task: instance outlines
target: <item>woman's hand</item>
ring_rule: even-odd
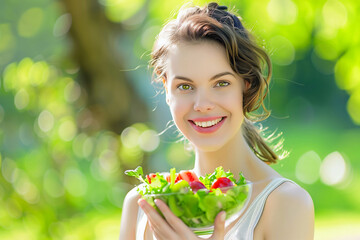
[[[159,240],[170,240],[168,239],[177,240],[198,240],[204,238],[198,238],[179,218],[174,215],[166,204],[160,200],[156,199],[155,203],[160,210],[163,214],[166,220],[149,204],[143,199],[141,199],[137,202],[147,216],[151,228],[155,236]],[[214,231],[212,235],[209,239],[214,240],[223,240],[225,233],[225,221],[226,213],[223,211],[216,216],[214,226]]]

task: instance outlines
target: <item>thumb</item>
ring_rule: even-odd
[[[213,235],[212,233],[211,239],[216,240],[223,240],[225,235],[225,225],[226,213],[225,211],[221,211],[216,217],[215,219],[214,230]]]

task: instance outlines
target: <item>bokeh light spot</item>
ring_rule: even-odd
[[[17,169],[17,172],[15,176],[15,179],[13,179],[13,183],[15,191],[21,195],[25,194],[29,187],[29,182],[26,176],[24,171]]]
[[[333,152],[326,156],[321,165],[320,170],[320,177],[322,182],[328,185],[335,185],[340,184],[346,179],[347,175],[347,165],[344,159],[340,153],[338,152]]]
[[[337,62],[335,66],[335,79],[337,84],[340,89],[348,90],[348,91],[360,85],[359,70],[360,72],[360,58],[358,53],[360,50],[360,48],[352,48],[351,51],[347,51]]]
[[[15,83],[16,85],[17,73],[17,67],[16,63],[10,63],[5,69],[3,75],[3,86],[5,91],[8,91],[14,89]]]
[[[81,89],[78,83],[71,81],[65,86],[64,93],[66,101],[70,103],[74,102],[79,98],[81,93]]]
[[[82,149],[83,143],[86,137],[86,134],[82,133],[81,133],[75,137],[72,143],[72,148],[74,152],[77,157],[82,158],[83,156]]]
[[[349,99],[347,103],[347,110],[351,118],[355,124],[360,124],[360,86],[358,89],[351,94]]]
[[[322,14],[324,21],[325,25],[332,28],[339,28],[345,26],[347,21],[347,10],[345,6],[339,1],[335,0],[328,0],[325,4],[322,10]]]
[[[105,150],[100,154],[99,158],[99,162],[102,169],[109,174],[116,172],[119,168],[120,165],[118,159],[117,155],[113,151],[109,150]]]
[[[299,159],[296,165],[295,173],[297,178],[302,182],[307,184],[311,184],[317,181],[319,177],[320,166],[321,164],[321,160],[318,154],[314,151],[311,151],[304,153]]]
[[[50,74],[50,70],[49,67],[46,62],[42,61],[38,61],[40,62],[35,62],[31,67],[29,72],[29,76],[30,82],[33,86],[40,86],[46,83],[48,79]]]
[[[24,88],[30,85],[30,77],[29,79],[31,69],[32,69],[34,63],[32,59],[30,58],[23,58],[18,64],[15,77],[16,78],[15,81],[14,85],[14,89],[19,89]]]
[[[94,145],[94,141],[91,137],[87,137],[85,141],[84,142],[82,149],[83,153],[83,157],[88,158],[92,153]]]
[[[29,103],[30,99],[29,93],[24,89],[22,87],[16,94],[14,98],[14,103],[17,109],[21,110],[27,107]]]
[[[14,37],[12,33],[10,24],[0,24],[0,52],[8,50],[14,47],[15,45],[15,41]],[[4,63],[1,61],[0,59],[0,63]]]
[[[140,133],[136,128],[132,127],[127,127],[129,128],[125,128],[121,134],[121,140],[124,146],[128,148],[132,148],[137,146],[138,145],[138,141],[140,134]]]
[[[80,158],[88,158],[90,155],[92,151],[93,147],[93,140],[84,133],[79,133],[81,134],[77,135],[73,142],[73,150],[76,156]]]
[[[132,0],[130,5],[129,2],[125,0],[99,0],[100,3],[105,6],[105,11],[107,18],[111,21],[116,22],[120,22],[126,20],[131,17],[137,12],[139,11],[142,6],[143,6],[145,1],[143,0]]]
[[[12,182],[12,177],[14,172],[16,168],[16,163],[11,159],[7,157],[5,157],[2,162],[1,169],[2,175],[5,179],[6,181],[11,182]]]
[[[69,30],[71,26],[72,22],[72,18],[70,13],[66,13],[66,14],[61,15],[56,21],[54,25],[53,34],[56,37],[60,37],[65,35]]]
[[[297,14],[298,10],[296,5],[293,1],[289,0],[272,0],[268,3],[267,8],[268,14],[273,21],[280,24],[284,25],[288,25],[292,24],[296,21],[297,17]]]
[[[95,147],[96,147],[95,152],[98,156],[99,155],[105,150],[109,149],[115,152],[117,152],[117,151],[119,147],[119,136],[113,132],[107,131],[105,132],[103,132],[99,135],[98,136],[96,140]]]
[[[293,44],[286,38],[282,36],[279,35],[272,38],[271,38],[269,43],[274,52],[272,56],[272,60],[277,64],[282,66],[291,64],[294,61],[295,57],[295,50]]]
[[[71,141],[75,136],[77,132],[77,128],[75,124],[72,120],[64,120],[66,121],[62,122],[58,130],[58,131],[60,138],[64,140],[65,141]]]
[[[141,36],[141,44],[144,49],[151,49],[153,44],[153,39],[155,39],[156,35],[160,32],[161,28],[158,26],[151,26],[144,31]]]
[[[45,110],[43,110],[39,115],[38,119],[38,123],[39,127],[43,132],[47,132],[51,130],[53,128],[54,124],[54,116],[49,111]]]
[[[14,173],[13,185],[16,192],[20,195],[28,202],[32,204],[37,203],[40,199],[39,192],[37,188],[30,180],[27,176],[25,171],[18,169],[17,170],[15,175]]]
[[[159,145],[160,141],[159,137],[156,131],[152,130],[146,130],[140,135],[139,140],[139,145],[141,149],[145,151],[150,152],[154,151]]]
[[[19,20],[18,25],[18,32],[20,36],[25,37],[27,38],[32,37],[37,34],[40,29],[43,22],[43,10],[39,8],[30,8],[22,14]]]

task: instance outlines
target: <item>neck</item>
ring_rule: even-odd
[[[240,172],[243,174],[246,179],[252,182],[257,182],[275,177],[282,177],[278,173],[257,157],[244,138],[241,131],[231,140],[224,146],[216,151],[203,151],[199,148],[195,148],[195,161],[194,172],[200,176],[205,176],[205,175],[213,172],[217,167],[222,166],[225,171],[231,171],[236,179]]]
[[[203,176],[214,171],[216,167],[222,166],[226,172],[229,170],[235,175],[233,176],[238,176],[239,172],[243,173],[245,177],[251,180],[252,176],[252,169],[254,168],[254,164],[258,164],[259,159],[255,155],[248,145],[243,136],[241,131],[238,132],[240,133],[236,135],[232,141],[225,145],[217,151],[203,151],[197,148],[195,150],[195,162],[194,171],[198,174]]]

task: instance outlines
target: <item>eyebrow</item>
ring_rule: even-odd
[[[234,74],[230,72],[222,72],[220,73],[219,73],[210,78],[209,82],[210,81],[211,81],[226,75],[231,75],[236,78]],[[192,82],[194,81],[189,78],[181,76],[176,76],[172,79],[180,79],[186,81]]]

